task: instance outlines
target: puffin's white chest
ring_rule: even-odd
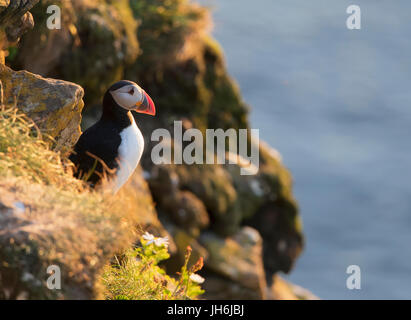
[[[124,183],[126,183],[129,178],[132,174],[136,168],[141,158],[144,148],[144,139],[142,134],[135,122],[132,118],[132,124],[121,132],[121,142],[118,151],[118,161],[119,165],[116,174],[114,192],[118,191]]]

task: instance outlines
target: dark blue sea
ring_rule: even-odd
[[[407,0],[334,0],[260,0],[256,1],[236,0],[201,0],[213,8],[214,26],[213,33],[224,49],[229,70],[240,86],[245,100],[252,106],[251,117],[252,127],[260,129],[260,136],[281,153],[285,164],[293,174],[295,195],[299,203],[307,241],[306,248],[288,279],[308,289],[322,299],[411,299],[411,1]],[[352,3],[361,7],[362,30],[348,30],[346,26],[347,8]],[[349,265],[358,265],[361,269],[361,290],[348,290],[346,286],[346,270]]]

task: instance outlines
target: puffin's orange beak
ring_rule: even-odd
[[[154,103],[150,96],[144,91],[143,92],[143,101],[138,105],[136,105],[136,109],[135,110],[136,112],[148,114],[154,116],[156,113],[156,111]]]

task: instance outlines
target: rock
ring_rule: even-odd
[[[300,227],[294,225],[292,220],[294,208],[290,207],[288,203],[279,201],[280,202],[269,202],[262,207],[248,222],[250,225],[258,229],[264,239],[263,248],[264,264],[268,279],[274,274],[279,271],[290,272],[296,259],[302,251],[303,238],[300,232]]]
[[[158,195],[165,195],[174,194],[179,191],[178,185],[179,187],[179,178],[174,169],[170,166],[162,165],[158,165],[160,166],[155,166],[150,170],[147,178],[150,188],[154,193],[154,197]],[[163,197],[159,197],[156,201],[161,201]]]
[[[8,0],[0,0],[0,64],[4,64],[4,60],[6,55],[4,51],[9,46],[17,42],[22,34],[23,34],[34,26],[33,18],[30,12],[27,12],[40,0],[16,0],[12,1]]]
[[[304,245],[304,238],[302,232],[302,223],[298,211],[298,207],[292,193],[292,179],[289,172],[282,163],[278,152],[261,141],[260,146],[260,166],[257,175],[251,176],[241,176],[239,166],[235,165],[227,166],[238,194],[237,210],[241,213],[241,223],[251,226],[259,231],[263,240],[263,249],[264,265],[268,282],[270,282],[273,274],[279,271],[290,272]]]
[[[190,234],[195,237],[199,236],[201,230],[209,226],[209,219],[207,211],[203,203],[192,193],[188,191],[182,191],[163,198],[162,204],[162,208],[167,211],[174,223],[185,230]]]
[[[236,282],[214,273],[206,272],[203,275],[206,280],[203,285],[205,292],[203,297],[208,300],[261,300],[262,296],[259,291],[251,290],[247,288]]]
[[[179,186],[179,178],[172,167],[160,165],[153,168],[152,172],[147,177],[150,187],[153,193],[160,213],[165,215],[165,218],[169,219],[175,224],[180,227],[193,236],[198,237],[200,230],[209,226],[209,217],[206,208],[201,200],[190,191],[180,191]]]
[[[239,229],[239,224],[228,223],[227,216],[234,206],[237,199],[237,194],[235,189],[232,184],[231,178],[221,165],[190,165],[174,166],[179,179],[179,187],[184,190],[188,190],[199,198],[204,204],[213,220],[212,228],[222,235],[229,235],[234,233]]]
[[[66,150],[74,145],[81,133],[80,129],[81,113],[84,104],[82,98],[84,93],[82,88],[76,84],[60,80],[43,78],[39,76],[26,71],[14,71],[4,65],[0,65],[0,80],[3,86],[4,103],[9,106],[16,106],[34,120],[42,132],[54,138],[56,142],[55,147],[56,150]]]
[[[57,76],[52,72],[61,59],[64,54],[73,50],[74,43],[79,44],[79,38],[74,23],[77,19],[73,5],[74,1],[54,2],[43,0],[31,10],[35,16],[36,22],[33,31],[28,33],[27,37],[22,37],[21,41],[17,49],[18,55],[22,59],[14,62],[11,56],[9,59],[15,69],[24,69],[43,76],[52,77]],[[47,19],[51,16],[46,12],[49,5],[58,5],[62,13],[60,21],[61,29],[55,30],[51,30],[47,28]]]
[[[177,248],[176,254],[172,256],[170,260],[168,260],[166,264],[167,270],[170,274],[174,274],[180,270],[185,261],[185,256],[187,247],[190,246],[192,250],[191,256],[189,262],[190,266],[196,263],[201,256],[206,262],[209,254],[202,244],[199,243],[196,238],[195,238],[183,230],[170,224],[165,223],[164,225],[173,238]]]
[[[279,276],[275,275],[272,282],[273,284],[269,287],[267,287],[267,295],[268,299],[277,300],[319,300],[319,298],[306,289],[291,283],[285,280]]]
[[[265,276],[262,258],[262,239],[258,232],[254,229],[250,227],[244,227],[236,234],[230,238],[221,238],[211,233],[205,233],[201,236],[200,241],[208,251],[209,255],[206,266],[210,270],[235,282],[253,292],[258,294],[259,299],[263,299],[265,295],[265,286],[266,288]]]

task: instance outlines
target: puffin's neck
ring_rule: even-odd
[[[112,97],[110,93],[106,93],[103,99],[103,110],[101,120],[108,121],[116,123],[121,129],[125,128],[129,126],[133,123],[133,117],[130,111],[126,110],[118,105],[117,104]]]

